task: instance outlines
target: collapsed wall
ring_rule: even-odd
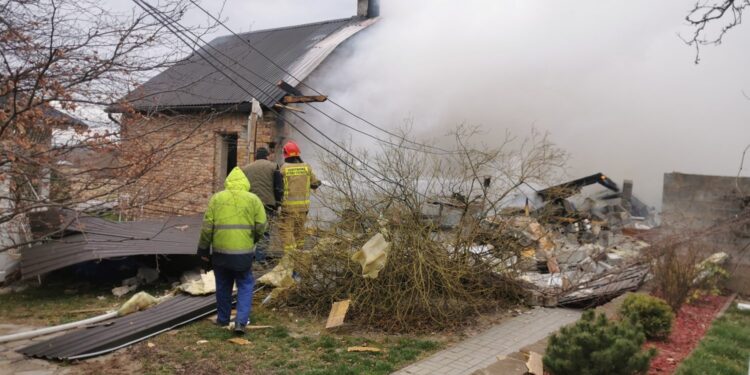
[[[703,230],[714,228],[709,234],[719,250],[730,254],[731,260],[728,268],[731,274],[729,287],[741,293],[750,293],[750,227],[746,222],[733,225],[728,225],[735,219],[750,219],[750,178],[744,177],[713,176],[677,173],[678,172],[664,174],[662,218],[664,225],[689,230]]]

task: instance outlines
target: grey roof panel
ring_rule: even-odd
[[[199,296],[177,295],[149,309],[80,329],[23,348],[17,351],[27,356],[62,360],[87,358],[107,353],[135,343],[165,331],[208,315],[215,312],[215,295]]]
[[[87,261],[126,256],[160,254],[170,255],[179,254],[196,254],[202,220],[201,214],[196,216],[173,217],[156,220],[125,222],[114,222],[92,217],[82,217],[67,226],[69,230],[74,230],[80,233],[47,242],[21,251],[21,267],[22,277],[26,279],[68,266]]]
[[[351,36],[372,24],[376,19],[353,18],[344,19],[238,34],[271,60],[266,58],[233,35],[219,37],[208,43],[214,48],[201,47],[200,52],[215,57],[236,72],[235,74],[209,58],[232,79],[225,77],[199,55],[195,53],[154,77],[127,96],[125,100],[138,109],[149,109],[204,106],[250,102],[253,97],[269,107],[285,94],[275,86],[277,81],[284,80],[293,85],[299,84],[299,80],[304,80],[339,45]],[[231,80],[241,84],[241,88]]]

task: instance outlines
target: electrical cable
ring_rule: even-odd
[[[166,17],[158,10],[143,0],[133,0],[136,4],[162,24],[181,41],[197,55],[202,58],[218,72],[248,94],[252,96],[244,87],[209,60],[204,54],[215,59],[220,64],[240,78],[244,78],[235,71],[208,52],[195,49],[185,38],[195,42],[195,40],[188,38],[180,30],[175,28],[174,23],[183,28],[185,28],[177,22]],[[390,195],[389,191],[378,184],[358,169],[351,165],[339,155],[332,152],[325,147],[321,145],[303,132],[277,111],[272,108],[268,109],[281,118],[307,140],[333,156],[355,172],[386,193]],[[404,186],[396,181],[388,179],[383,173],[372,167],[347,150],[346,148],[338,144],[328,137],[305,119],[297,116],[304,122],[325,137],[335,145],[343,150],[364,166],[380,174],[380,179],[399,186]],[[246,79],[244,80],[263,93],[268,95],[266,92],[250,81]],[[198,40],[205,42],[198,36]]]
[[[188,0],[194,5],[238,39],[266,59],[272,64],[286,74],[297,81],[301,85],[309,89],[319,95],[323,95],[322,93],[296,77],[246,40],[240,36],[207,10],[201,6],[194,0]],[[373,127],[389,135],[400,139],[414,145],[438,151],[432,153],[441,154],[452,154],[457,152],[413,141],[403,136],[376,125],[351,111],[328,97],[328,101],[337,107],[368,125]],[[333,120],[340,124],[344,124],[328,116]],[[353,129],[348,124],[344,126]]]

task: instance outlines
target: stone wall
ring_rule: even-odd
[[[226,172],[221,170],[220,161],[223,135],[234,134],[238,135],[237,154],[237,164],[241,166],[247,163],[253,147],[253,137],[257,134],[257,147],[268,147],[270,142],[277,141],[276,119],[273,114],[266,114],[258,122],[257,133],[252,130],[249,139],[247,130],[248,112],[227,112],[218,114],[208,113],[152,116],[128,115],[122,120],[122,157],[124,162],[133,165],[123,178],[132,180],[121,200],[126,207],[125,211],[129,218],[186,215],[203,212],[210,196],[222,187]]]
[[[725,176],[712,176],[675,173],[664,174],[662,220],[664,225],[692,230],[698,230],[717,226],[721,229],[722,224],[750,209],[749,202],[744,201],[737,189],[737,184],[747,200],[750,195],[750,178],[744,177],[740,178]],[[729,269],[731,273],[730,286],[737,291],[746,293],[750,292],[750,228],[746,226],[718,231],[712,235],[712,241],[718,250],[727,252],[732,258]]]

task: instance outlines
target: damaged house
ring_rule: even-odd
[[[62,151],[53,144],[54,133],[58,131],[76,130],[81,131],[88,128],[87,124],[46,104],[40,104],[34,110],[40,113],[32,117],[33,125],[28,127],[25,134],[20,136],[11,133],[11,137],[21,137],[30,143],[29,149],[34,150],[35,157],[20,161],[16,161],[4,155],[5,160],[0,167],[0,212],[4,213],[0,219],[0,283],[13,276],[19,268],[19,258],[17,246],[25,243],[32,239],[32,223],[35,216],[44,215],[51,207],[50,199],[53,189],[52,178],[55,161],[60,159]],[[24,155],[26,151],[2,140],[0,147],[8,151],[8,155]],[[0,97],[0,110],[8,114],[14,110],[14,104],[5,97]]]
[[[350,18],[224,36],[216,38],[196,52],[151,79],[129,94],[119,107],[110,108],[110,112],[121,113],[122,149],[123,155],[145,155],[151,152],[158,161],[148,174],[141,177],[128,194],[129,208],[139,216],[188,215],[202,211],[211,194],[222,188],[225,177],[232,168],[249,162],[258,147],[267,147],[273,153],[280,154],[280,145],[293,134],[289,123],[295,116],[293,104],[327,100],[324,96],[307,88],[304,82],[335,50],[353,36],[375,22],[378,8],[374,0],[358,0],[358,15]]]

